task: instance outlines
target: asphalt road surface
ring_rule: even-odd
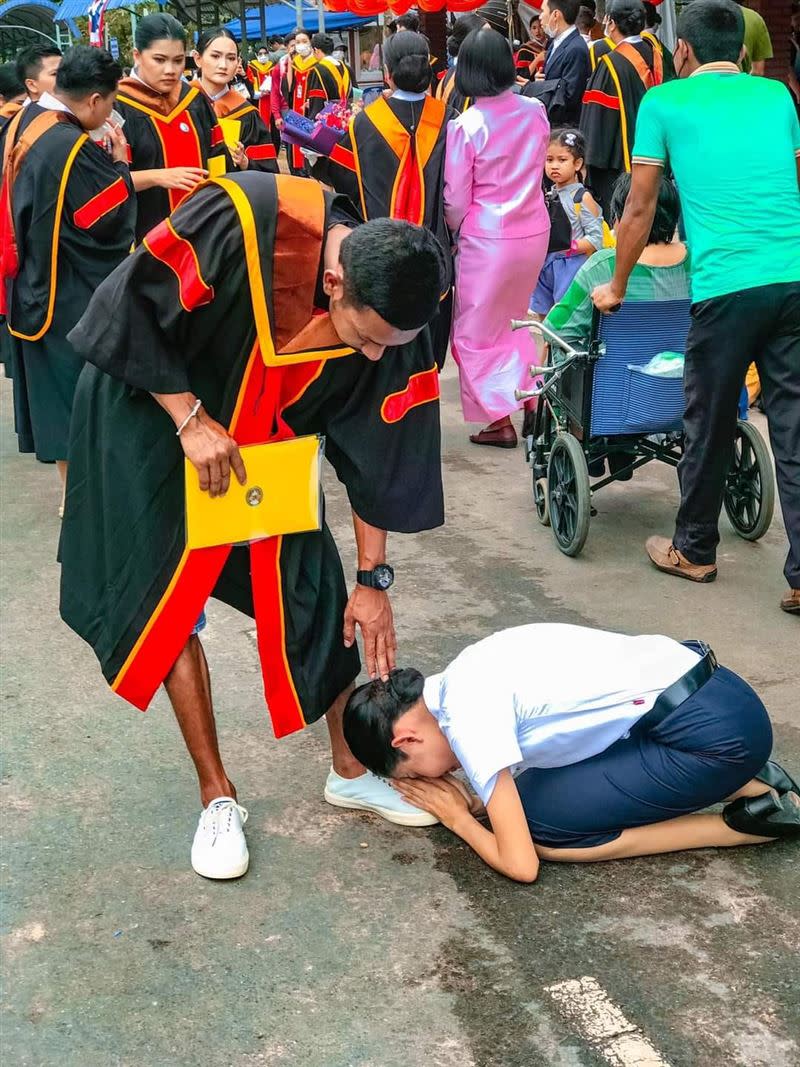
[[[199,809],[191,768],[163,694],[145,716],[109,694],[91,652],[57,618],[58,485],[55,470],[18,455],[10,424],[9,384],[2,381],[2,698],[5,765],[2,781],[4,997],[1,1038],[4,1064],[70,1067],[250,1067],[586,1067],[611,1064],[621,1067],[790,1067],[800,1064],[798,965],[798,850],[786,844],[730,851],[707,851],[593,866],[545,866],[534,886],[512,884],[490,871],[445,829],[412,830],[327,806],[321,796],[328,763],[323,724],[276,743],[263,704],[251,621],[212,603],[206,636],[224,756],[249,819],[250,873],[238,883],[204,882],[189,868],[189,847]],[[441,531],[391,539],[390,558],[398,570],[394,600],[403,663],[436,669],[468,642],[508,625],[544,619],[705,639],[763,695],[775,723],[777,755],[800,769],[799,625],[778,610],[786,539],[779,518],[758,545],[739,540],[724,521],[717,583],[699,587],[658,574],[643,555],[643,540],[653,531],[669,534],[678,497],[674,472],[651,464],[630,483],[602,490],[583,556],[568,560],[533,518],[530,481],[520,453],[478,448],[467,443],[451,365],[443,382],[447,524]],[[329,471],[330,513],[349,575],[354,559],[347,506]]]

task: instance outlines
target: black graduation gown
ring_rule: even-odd
[[[403,532],[437,527],[443,520],[437,373],[427,335],[372,362],[342,346],[322,308],[320,283],[324,233],[334,220],[357,225],[353,209],[306,179],[244,172],[202,187],[101,286],[70,339],[88,361],[77,390],[70,453],[70,474],[61,544],[61,613],[65,621],[94,648],[113,691],[144,710],[185,643],[209,594],[256,618],[266,695],[278,737],[320,717],[359,672],[358,653],[342,644],[342,614],[347,596],[340,560],[329,531],[264,539],[244,547],[186,551],[183,453],[172,422],[147,392],[192,391],[241,444],[314,433],[326,436],[326,451],[358,515],[372,526]]]
[[[456,115],[466,110],[472,103],[471,98],[462,96],[456,88],[456,67],[454,66],[448,69],[438,84],[435,94],[436,98],[442,101]]]
[[[34,452],[41,461],[65,460],[67,456],[68,431],[74,390],[83,362],[67,341],[67,335],[83,313],[95,289],[129,253],[134,231],[135,196],[127,165],[113,162],[106,150],[94,143],[71,116],[30,104],[9,134],[22,150],[21,139],[30,146],[18,167],[12,154],[5,179],[10,188],[17,271],[7,284],[7,326],[13,348],[15,421],[20,452]],[[3,264],[12,234],[7,230],[3,237]]]
[[[598,42],[592,58],[596,64],[584,94],[580,126],[586,142],[587,183],[600,202],[607,220],[614,184],[620,174],[631,169],[631,157],[637,115],[641,101],[648,88],[662,82],[662,62],[660,53],[647,39],[637,43],[623,42],[610,51],[605,40]]]
[[[198,84],[180,83],[174,106],[161,95],[136,78],[131,77],[120,80],[116,107],[125,120],[124,132],[130,148],[131,171],[188,166],[207,168],[212,177],[223,174],[232,167],[211,102]],[[154,187],[137,193],[136,243],[140,242],[147,232],[170,214],[189,194],[185,191]]]
[[[329,57],[325,57],[312,68],[308,78],[307,101],[307,116],[314,120],[328,102],[337,101],[347,104],[352,100],[353,88],[350,72],[346,65],[337,63]]]
[[[330,156],[319,160],[313,171],[314,176],[350,198],[359,208],[365,220],[382,217],[400,218],[430,229],[439,240],[448,263],[448,282],[437,319],[431,324],[438,367],[443,367],[448,345],[451,319],[451,238],[443,215],[444,170],[447,122],[453,115],[442,102],[428,96],[421,102],[380,97],[356,116],[349,130]]]
[[[256,107],[232,89],[224,96],[213,101],[214,110],[218,120],[230,119],[240,123],[240,140],[243,145],[249,162],[248,169],[268,173],[278,173],[277,155],[270,131]]]

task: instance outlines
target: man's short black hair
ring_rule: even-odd
[[[16,58],[16,68],[19,79],[24,85],[27,79],[36,79],[41,72],[44,58],[62,56],[62,51],[54,45],[42,44],[35,44],[19,51]]]
[[[559,11],[568,25],[574,25],[576,21],[579,9],[581,5],[581,0],[548,0],[548,5],[551,11]]]
[[[625,37],[639,35],[646,26],[646,12],[642,0],[611,0],[606,9],[606,16],[613,20],[618,30]]]
[[[76,100],[83,99],[94,92],[106,96],[115,91],[122,74],[121,66],[106,49],[81,45],[76,45],[67,50],[56,74],[56,90]]]
[[[506,38],[492,28],[485,26],[470,33],[459,50],[456,71],[456,89],[462,97],[494,97],[512,87],[516,80],[516,69],[510,46]]]
[[[681,12],[677,25],[677,37],[692,47],[696,58],[701,65],[713,62],[738,62],[744,41],[744,17],[738,4],[730,0],[693,0]]]
[[[12,61],[0,65],[0,96],[7,101],[24,94],[27,92],[24,83],[19,76],[16,62]]]
[[[269,37],[269,46],[276,46],[280,47],[284,45],[284,39],[281,35],[277,35]]]
[[[656,209],[647,244],[671,243],[675,236],[680,210],[680,202],[675,184],[668,178],[662,176],[658,193]],[[631,173],[623,173],[615,183],[610,206],[611,223],[615,226],[622,217],[631,186]]]
[[[485,20],[479,15],[472,13],[459,17],[454,23],[450,34],[447,39],[447,51],[449,56],[454,57],[458,55],[461,46],[468,35],[474,30],[479,29],[486,25]]]
[[[340,259],[344,273],[344,294],[346,302],[357,308],[371,308],[390,325],[401,330],[420,329],[433,318],[448,280],[445,275],[444,253],[436,238],[429,230],[401,220],[378,218],[370,221],[352,231],[341,244]]]
[[[420,26],[420,20],[418,15],[408,12],[394,19],[392,23],[393,31],[395,33],[399,27],[407,31],[419,32]]]
[[[388,681],[377,679],[355,689],[347,701],[343,716],[343,728],[345,739],[353,755],[369,770],[384,777],[392,777],[400,760],[407,757],[392,745],[394,723],[422,697],[424,682],[423,674],[412,668],[391,670]]]
[[[328,35],[324,33],[315,33],[311,38],[312,47],[321,51],[327,56],[331,54],[334,48],[334,43],[332,38]]]
[[[175,40],[186,44],[187,38],[186,29],[177,19],[167,13],[157,13],[144,16],[138,21],[135,32],[134,41],[136,49],[140,52],[147,50],[158,40]]]

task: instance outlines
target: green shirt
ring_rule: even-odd
[[[800,155],[800,124],[789,92],[781,82],[741,74],[733,64],[707,64],[692,75],[651,89],[643,98],[637,118],[632,164],[670,164],[679,190],[688,244],[692,253],[691,275],[692,297],[695,302],[758,286],[800,281],[800,193],[796,157]]]
[[[744,43],[746,50],[746,54],[742,61],[742,69],[747,73],[751,73],[752,63],[773,58],[773,51],[770,36],[765,22],[761,15],[744,5],[740,5],[744,19]]]
[[[545,324],[573,346],[579,342],[589,342],[594,309],[591,294],[595,287],[610,282],[614,274],[616,253],[614,249],[604,249],[591,256],[581,267],[561,300],[546,317]],[[685,300],[689,298],[689,254],[684,260],[672,266],[649,266],[637,263],[630,276],[626,296],[626,302]]]

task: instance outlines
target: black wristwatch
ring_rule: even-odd
[[[394,570],[389,564],[377,564],[373,570],[369,571],[357,570],[356,580],[358,584],[382,591],[388,590],[392,585],[394,581]]]

